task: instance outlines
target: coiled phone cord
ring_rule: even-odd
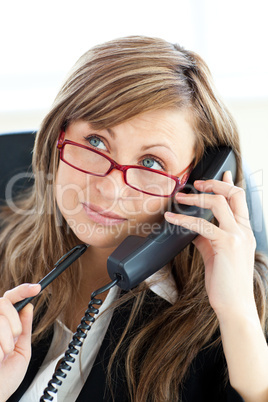
[[[103,300],[95,298],[98,295],[110,289],[119,282],[120,278],[118,278],[101,288],[95,291],[91,295],[91,300],[88,305],[88,307],[83,318],[82,317],[81,322],[78,326],[76,331],[73,336],[72,340],[69,344],[67,349],[58,369],[54,373],[51,379],[48,383],[48,385],[43,392],[39,402],[52,401],[54,397],[50,393],[57,393],[58,389],[53,385],[60,386],[62,383],[62,379],[66,378],[67,373],[62,370],[70,371],[72,367],[70,364],[75,362],[75,358],[71,355],[78,355],[83,342],[87,336],[88,331],[91,329],[91,326],[95,321],[94,315],[99,313],[99,309],[92,306],[95,305],[101,306]]]

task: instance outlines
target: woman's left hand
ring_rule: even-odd
[[[195,188],[204,193],[198,194],[186,194],[178,193],[175,198],[180,204],[192,205],[211,210],[219,223],[218,227],[212,223],[200,218],[179,214],[166,213],[165,217],[168,222],[187,228],[200,234],[193,242],[201,254],[205,264],[205,283],[210,303],[219,318],[230,315],[230,312],[247,315],[251,312],[256,315],[256,307],[254,299],[253,288],[254,255],[256,244],[250,224],[244,189],[234,186],[230,171],[224,173],[223,181],[211,180],[194,182]]]
[[[223,348],[227,363],[230,383],[235,388],[245,401],[268,401],[268,382],[267,378],[268,362],[268,348],[259,319],[253,291],[254,256],[256,244],[250,224],[245,194],[241,188],[234,186],[230,172],[225,172],[223,181],[209,180],[201,182],[195,182],[196,189],[206,194],[191,194],[175,197],[180,204],[193,205],[211,210],[218,222],[217,226],[203,219],[177,214],[170,215],[166,212],[166,219],[171,223],[185,227],[198,233],[194,243],[201,254],[205,264],[205,283],[210,303],[218,318]]]

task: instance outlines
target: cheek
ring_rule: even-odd
[[[132,226],[135,228],[131,234],[135,234],[139,236],[145,237],[154,232],[158,233],[160,229],[160,226],[163,220],[163,215],[168,207],[169,199],[152,197],[149,197],[143,202],[140,209],[136,211],[136,216]]]
[[[82,207],[79,201],[83,192],[84,184],[82,179],[81,181],[81,172],[79,176],[73,168],[66,166],[61,163],[59,166],[58,171],[56,176],[55,189],[56,199],[60,210],[64,216],[69,215],[73,215],[80,212]]]
[[[164,213],[167,209],[168,207],[169,199],[152,197],[150,197],[144,201],[142,205],[140,215],[142,220],[146,220],[151,223],[161,221],[163,218]]]

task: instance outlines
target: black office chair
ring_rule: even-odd
[[[24,189],[32,185],[33,179],[31,176],[31,169],[32,151],[36,132],[29,131],[18,133],[8,133],[0,134],[0,205],[4,203],[9,196],[13,197],[18,194]],[[261,202],[253,180],[248,169],[244,166],[244,174],[246,185],[246,194],[252,228],[257,242],[257,250],[263,252],[268,255],[268,249],[266,232],[262,208]]]
[[[12,199],[22,191],[33,184],[32,170],[31,169],[32,153],[35,137],[35,131],[24,131],[26,132],[6,133],[0,134],[0,205],[6,204],[6,199],[12,197]]]

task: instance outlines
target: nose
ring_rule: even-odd
[[[102,196],[108,199],[113,199],[111,200],[119,199],[123,197],[126,197],[130,192],[130,187],[125,183],[124,179],[123,172],[120,171],[114,168],[107,176],[103,177],[95,177],[96,181],[96,189],[100,192]]]

